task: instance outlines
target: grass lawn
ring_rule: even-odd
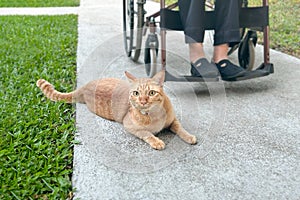
[[[270,22],[270,36],[271,48],[275,49],[288,54],[293,55],[300,58],[300,50],[299,46],[300,42],[300,22],[299,18],[300,14],[300,0],[288,0],[284,1],[280,0],[270,0],[270,16],[269,14]]]
[[[77,37],[77,15],[66,15],[64,16],[5,16],[0,17],[0,113],[0,196],[0,200],[23,199],[66,199],[72,191],[71,180],[73,151],[75,127],[75,108],[71,105],[60,103],[53,103],[45,98],[35,84],[37,79],[44,78],[53,83],[57,89],[64,91],[74,90],[76,83],[76,59]]]
[[[270,24],[270,47],[277,50],[300,58],[300,50],[299,46],[300,42],[300,22],[299,18],[300,14],[300,0],[284,0],[286,1],[278,0],[269,0],[269,4],[270,10],[269,14]],[[249,5],[261,5],[262,0],[249,0]],[[166,0],[167,5],[177,1],[178,0]]]
[[[1,0],[0,3],[0,7],[52,7],[69,6],[79,6],[80,2],[80,0]]]

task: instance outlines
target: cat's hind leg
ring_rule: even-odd
[[[171,125],[170,128],[171,131],[178,135],[181,139],[190,144],[196,144],[197,142],[197,138],[193,135],[192,135],[185,130],[182,126],[180,122],[175,118],[175,119]]]

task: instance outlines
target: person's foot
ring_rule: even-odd
[[[220,75],[219,74],[218,70],[215,64],[209,63],[207,59],[205,58],[201,58],[199,59],[193,63],[191,63],[191,72],[192,76],[196,77],[209,78],[216,78]]]
[[[217,63],[216,64],[217,67],[219,71],[223,81],[224,80],[225,80],[233,78],[240,77],[245,75],[247,71],[243,68],[236,65],[235,65],[228,60],[226,59],[224,59]]]

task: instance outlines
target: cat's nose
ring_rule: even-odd
[[[147,104],[147,98],[145,97],[141,97],[140,99],[140,103],[143,105]]]
[[[143,100],[139,102],[143,105],[144,105],[148,102],[144,100]]]

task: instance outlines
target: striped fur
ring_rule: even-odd
[[[190,134],[184,129],[176,118],[171,102],[163,90],[163,87],[165,72],[161,71],[152,78],[136,78],[128,72],[124,72],[129,81],[112,78],[108,78],[92,81],[80,88],[72,92],[64,93],[58,91],[48,82],[42,79],[38,80],[36,84],[41,89],[45,96],[53,101],[64,101],[68,103],[73,103],[77,102],[86,104],[88,109],[100,117],[122,123],[127,131],[148,143],[152,148],[160,150],[165,148],[164,142],[154,135],[166,128],[170,128],[171,131],[175,133],[186,142],[190,144],[196,144],[196,137]]]
[[[74,103],[73,98],[74,92],[66,93],[62,93],[54,89],[53,85],[51,84],[47,81],[43,79],[39,79],[36,84],[42,91],[46,97],[53,101],[64,101],[68,103]]]

